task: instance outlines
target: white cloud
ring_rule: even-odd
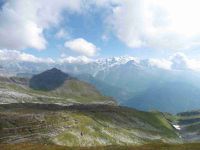
[[[152,59],[148,59],[148,63],[150,66],[164,69],[169,70],[171,69],[172,62],[168,60],[164,59],[158,59],[150,58]]]
[[[52,26],[58,25],[62,19],[61,13],[64,10],[72,12],[79,12],[81,8],[81,4],[80,0],[58,0],[54,1],[44,0],[6,0],[0,11],[0,48],[11,49],[23,49],[28,47],[35,48],[40,50],[46,48],[47,41],[44,36],[44,30]]]
[[[79,56],[75,57],[71,56],[64,56],[66,55],[62,56],[61,57],[58,61],[60,63],[80,63],[85,64],[90,62],[93,61],[93,60],[85,56]]]
[[[171,67],[172,69],[181,70],[189,69],[188,63],[191,61],[186,57],[187,56],[183,53],[179,53],[181,52],[177,53],[176,53],[172,56],[171,57],[172,66]]]
[[[195,59],[188,58],[184,53],[182,53],[178,52],[180,53],[175,53],[174,55],[170,57],[171,63],[172,61],[172,65],[171,67],[172,69],[181,70],[186,70],[190,69],[191,70],[200,71],[200,61]]]
[[[121,0],[95,0],[90,2],[92,3],[90,4],[95,4],[96,6],[103,7],[112,7],[113,3],[115,5],[120,3],[123,1]]]
[[[84,55],[87,56],[91,57],[95,55],[97,53],[98,49],[95,45],[89,42],[82,38],[77,38],[77,39],[66,41],[64,45],[66,46],[64,47],[71,49],[71,50]]]
[[[41,63],[54,63],[54,60],[50,58],[40,58],[33,55],[22,52],[15,50],[0,50],[0,61],[15,61],[24,62],[22,61],[26,62]]]
[[[200,10],[199,8],[200,2],[199,0],[120,0],[117,5],[113,5],[112,11],[111,15],[107,19],[108,23],[113,31],[120,40],[130,47],[134,48],[137,47],[149,47],[159,49],[165,49],[178,50],[191,48],[200,45],[200,22],[199,18]]]
[[[56,34],[55,36],[60,39],[62,38],[63,39],[69,39],[70,37],[69,33],[64,29],[60,29]]]
[[[169,70],[187,70],[200,71],[200,62],[199,60],[190,58],[183,53],[182,52],[178,52],[167,58],[154,58],[144,59],[140,59],[140,64],[148,67],[154,67]]]
[[[174,54],[168,58],[161,58],[163,59],[156,58],[152,58],[148,59],[146,63],[147,63],[147,65],[164,69],[171,70],[187,70],[200,71],[200,62],[199,60],[190,58],[183,53],[182,52],[178,52]]]
[[[200,9],[199,10],[200,0],[94,0],[89,1],[81,0],[26,0],[6,0],[0,11],[0,20],[4,20],[0,22],[0,48],[11,49],[23,49],[29,47],[39,49],[45,49],[48,42],[46,40],[43,32],[53,26],[59,25],[63,18],[62,13],[64,10],[68,12],[79,12],[83,10],[90,9],[93,5],[100,7],[106,8],[106,14],[110,12],[109,17],[104,20],[117,37],[127,45],[132,48],[139,47],[149,47],[159,49],[176,49],[180,50],[198,46],[200,45],[200,21],[199,19]],[[56,35],[59,38],[63,38],[67,36],[67,31],[60,29]],[[107,39],[106,35],[101,38]]]

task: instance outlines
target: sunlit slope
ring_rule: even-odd
[[[81,105],[67,106],[38,104],[9,104],[0,106],[0,139],[1,143],[19,143],[23,142],[42,143],[49,143],[68,146],[91,146],[114,145],[124,145],[131,144],[129,145],[141,144],[151,142],[165,142],[174,143],[182,141],[178,137],[174,129],[165,118],[162,113],[155,112],[157,113],[142,112],[124,107],[104,105]]]
[[[101,95],[96,89],[95,87],[85,82],[84,82],[72,77],[69,77],[65,78],[65,74],[58,70],[54,69],[53,69],[34,77],[34,80],[30,79],[32,80],[21,78],[17,78],[15,77],[11,78],[1,77],[0,80],[0,97],[1,95],[0,103],[22,103],[26,102],[51,103],[60,103],[64,104],[75,103],[108,103],[115,104],[115,102],[112,98]],[[62,80],[59,75],[59,74],[64,77]],[[55,79],[56,76],[59,79]],[[49,78],[49,80],[46,79]]]

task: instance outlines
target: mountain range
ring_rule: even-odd
[[[174,113],[191,110],[199,108],[200,104],[198,91],[200,91],[200,76],[199,72],[193,70],[176,67],[178,65],[172,65],[172,69],[161,67],[152,63],[152,60],[139,60],[136,58],[128,56],[122,57],[116,57],[104,59],[100,59],[93,61],[85,63],[86,62],[73,62],[54,63],[46,64],[44,63],[40,64],[28,62],[19,62],[11,63],[1,62],[1,74],[14,75],[21,77],[31,77],[35,74],[37,74],[45,70],[55,67],[60,69],[64,72],[72,75],[81,80],[89,83],[96,87],[102,94],[113,97],[122,105],[128,106],[139,109],[148,111],[154,109]],[[165,107],[168,102],[171,104],[171,107]],[[180,82],[180,86],[178,85]]]

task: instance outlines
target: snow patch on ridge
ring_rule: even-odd
[[[173,127],[177,130],[181,130],[181,129],[180,125],[175,125],[174,123]]]

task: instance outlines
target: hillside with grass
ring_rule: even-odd
[[[179,120],[178,119],[178,124],[179,124],[181,131],[180,129],[180,134],[183,136],[181,137],[187,141],[198,142],[200,141],[200,111],[188,111],[190,112],[186,112],[180,113],[177,115]]]
[[[139,145],[152,142],[181,143],[181,140],[175,130],[162,113],[154,112],[147,112],[139,111],[125,107],[106,105],[80,105],[64,106],[52,104],[21,104],[8,104],[0,105],[0,143],[26,143],[49,144],[53,144],[73,147],[74,146],[88,147],[93,146],[122,145]]]
[[[64,104],[85,103],[103,103],[116,104],[116,102],[110,97],[103,96],[95,87],[83,81],[77,79],[68,75],[57,69],[53,68],[42,73],[34,76],[30,79],[14,77],[0,77],[0,103],[23,103],[27,102],[32,103],[56,103]]]
[[[24,143],[22,144],[15,144],[11,145],[5,144],[0,144],[2,150],[19,150],[23,149],[30,150],[36,149],[45,150],[95,150],[93,149],[98,150],[199,150],[200,148],[200,144],[198,143],[180,144],[169,144],[159,143],[147,144],[140,146],[113,146],[95,147],[70,147],[54,145],[46,145],[36,144]]]

